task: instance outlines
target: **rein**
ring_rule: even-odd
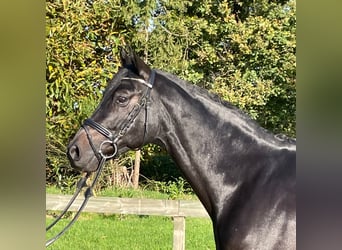
[[[77,219],[87,203],[90,197],[94,195],[92,190],[94,186],[97,181],[100,174],[105,161],[106,161],[106,158],[102,158],[99,164],[97,172],[91,186],[88,187],[85,192],[85,197],[83,202],[79,208],[79,209],[73,218],[64,228],[64,229],[54,237],[50,239],[46,242],[46,247],[47,247],[53,243],[65,233],[74,223]],[[46,232],[48,231],[55,225],[59,222],[62,217],[68,210],[75,200],[78,195],[82,189],[82,188],[86,186],[86,182],[90,175],[88,171],[79,181],[77,184],[77,189],[75,193],[70,200],[66,207],[60,215],[46,228]]]
[[[147,111],[148,107],[147,103],[150,97],[150,93],[152,89],[155,77],[155,71],[152,70],[148,82],[138,78],[121,78],[124,79],[137,81],[147,86],[148,88],[137,104],[136,103],[125,120],[119,127],[120,129],[117,135],[116,135],[100,124],[89,118],[85,120],[82,126],[86,133],[90,145],[95,155],[99,161],[99,164],[97,168],[95,177],[91,185],[86,190],[84,194],[84,200],[79,209],[71,221],[57,235],[46,242],[46,248],[53,243],[65,233],[75,222],[86,205],[90,197],[93,196],[93,189],[98,179],[106,160],[114,157],[118,151],[117,143],[119,139],[125,135],[130,127],[131,126],[143,107],[145,107],[145,116],[144,133],[142,145],[144,144],[147,130]],[[61,214],[46,228],[46,232],[48,231],[59,222],[64,215],[69,209],[82,189],[87,186],[86,182],[91,174],[90,172],[86,172],[77,183],[76,191]],[[91,127],[108,139],[102,142],[97,150],[94,144],[90,133],[87,126]],[[103,153],[102,149],[105,144],[110,144],[113,148],[113,153],[107,155]]]

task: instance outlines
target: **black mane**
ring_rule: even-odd
[[[266,129],[259,124],[257,120],[253,119],[249,114],[239,108],[228,101],[224,100],[218,95],[198,86],[180,78],[173,74],[158,69],[154,70],[159,74],[163,76],[171,81],[176,84],[183,89],[188,93],[195,95],[201,96],[214,102],[219,104],[228,109],[232,111],[247,122],[254,125],[261,133],[272,135],[276,140],[286,142],[292,144],[296,144],[296,139],[288,136],[282,133],[278,133],[276,134]],[[117,79],[112,79],[111,82],[117,82],[114,80],[121,80],[122,77],[129,76],[139,77],[138,69],[136,67],[133,63],[128,64],[120,69],[115,78]],[[113,84],[108,84],[106,91],[113,88]]]
[[[273,134],[275,138],[281,141],[286,141],[290,143],[295,143],[297,139],[289,137],[287,135],[280,133],[281,134],[276,134],[272,133],[264,128],[260,126],[260,124],[249,115],[248,114],[231,103],[222,99],[220,96],[196,85],[184,80],[173,74],[159,70],[156,70],[157,72],[172,81],[176,83],[184,89],[186,89],[188,93],[194,93],[201,96],[209,99],[215,102],[220,104],[229,109],[234,111],[237,114],[242,117],[247,121],[254,124],[256,126],[265,133],[272,134]]]

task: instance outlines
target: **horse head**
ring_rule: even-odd
[[[70,162],[73,167],[86,172],[95,172],[102,158],[109,159],[129,150],[138,148],[147,142],[147,109],[155,74],[134,52],[122,49],[120,56],[122,66],[106,87],[101,101],[96,109],[89,119],[86,119],[82,126],[70,142],[67,149],[67,154]]]

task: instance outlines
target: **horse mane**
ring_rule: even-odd
[[[207,89],[203,88],[184,80],[173,74],[166,72],[158,70],[157,71],[158,73],[164,76],[170,80],[171,81],[179,85],[184,89],[191,93],[195,93],[196,95],[200,95],[204,97],[206,97],[213,101],[223,105],[228,108],[236,110],[242,114],[245,115],[249,116],[241,110],[229,102],[224,100],[218,95],[214,93],[209,92]]]
[[[297,139],[286,136],[285,134],[274,134],[264,128],[255,120],[251,118],[248,114],[231,103],[222,99],[219,95],[210,92],[206,89],[200,87],[196,85],[184,80],[173,74],[159,70],[155,70],[160,74],[176,84],[187,92],[193,95],[199,95],[212,101],[218,103],[231,110],[236,114],[245,120],[245,121],[250,123],[257,127],[262,131],[268,134],[273,134],[276,139],[282,141],[286,141],[290,143],[295,143]]]
[[[191,94],[192,95],[199,95],[205,98],[212,100],[212,101],[220,104],[227,108],[233,110],[243,117],[253,122],[257,122],[255,120],[251,118],[248,114],[231,103],[222,99],[220,96],[196,85],[184,80],[173,74],[166,72],[158,70],[157,71],[157,72],[167,78],[171,81],[175,83],[187,92]]]

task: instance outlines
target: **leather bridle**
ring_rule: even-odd
[[[98,179],[105,161],[114,157],[118,152],[118,148],[117,143],[127,132],[140,112],[142,108],[145,108],[145,116],[143,140],[141,146],[144,145],[147,131],[148,109],[148,103],[155,79],[155,71],[151,69],[151,73],[148,82],[139,78],[124,77],[123,80],[129,80],[136,81],[145,85],[148,87],[137,104],[135,104],[133,108],[119,127],[119,133],[114,134],[102,125],[89,118],[85,120],[82,126],[86,133],[90,145],[95,155],[99,161],[95,177],[91,185],[85,190],[85,198],[79,209],[73,218],[65,228],[53,238],[49,239],[46,243],[46,247],[52,244],[72,226],[79,216],[91,196],[93,196],[93,188]],[[91,173],[87,171],[77,184],[77,188],[75,193],[70,200],[66,207],[58,217],[46,228],[46,232],[50,230],[61,219],[71,206],[82,189],[82,188],[86,186],[86,182]],[[100,145],[98,149],[96,149],[89,131],[88,126],[95,130],[106,138]],[[108,155],[103,153],[102,149],[107,143],[113,147],[113,152]]]
[[[148,87],[140,99],[134,106],[123,122],[119,126],[119,133],[114,134],[102,125],[89,118],[84,121],[82,127],[85,131],[87,135],[88,140],[95,155],[100,161],[101,158],[112,158],[116,155],[118,150],[117,143],[127,132],[140,112],[142,108],[145,108],[145,116],[144,129],[143,140],[141,146],[144,144],[147,130],[147,122],[148,106],[147,104],[150,97],[150,93],[153,87],[155,76],[155,71],[151,70],[150,78],[148,82],[138,78],[130,78],[126,77],[121,79],[128,80],[137,81],[144,84]],[[107,139],[102,142],[97,150],[93,142],[87,126],[88,126],[95,130],[102,135]],[[113,148],[113,152],[109,155],[105,155],[102,150],[103,146],[107,144],[111,145]]]

